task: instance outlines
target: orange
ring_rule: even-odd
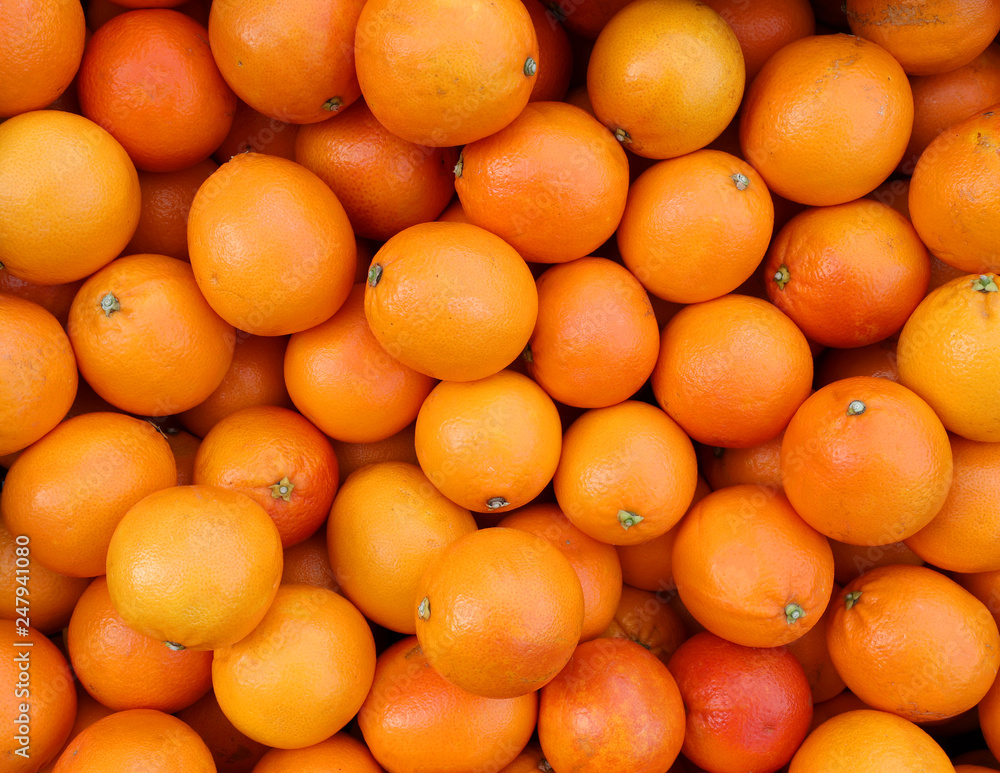
[[[62,750],[83,730],[95,722],[114,712],[98,702],[83,688],[77,680],[76,686],[77,704],[76,716],[71,730],[65,744],[51,760],[40,769],[39,773],[51,773]]]
[[[455,189],[453,170],[459,152],[453,148],[431,148],[404,140],[391,133],[377,121],[363,100],[358,100],[332,120],[305,126],[299,129],[294,146],[294,159],[317,175],[331,188],[343,205],[357,235],[383,241],[409,226],[435,219],[453,197]]]
[[[867,194],[887,178],[903,157],[913,122],[912,93],[901,65],[881,46],[858,37],[838,33],[800,38],[781,49],[769,59],[748,89],[741,114],[740,141],[746,160],[755,166],[771,190],[784,197],[811,206],[842,204]]]
[[[894,174],[865,196],[892,207],[909,220],[909,213],[908,200],[910,181],[909,177],[899,177]],[[906,161],[904,156],[904,161],[900,163],[900,169]],[[914,122],[916,123],[916,116]]]
[[[815,33],[816,19],[809,0],[769,0],[750,3],[743,0],[707,0],[706,4],[715,10],[733,28],[744,56],[747,83],[752,82],[770,56],[789,43]]]
[[[810,208],[792,218],[778,233],[769,247],[763,266],[768,298],[794,321],[810,341],[825,346],[844,348],[859,347],[881,341],[899,330],[927,292],[931,269],[928,253],[910,222],[890,206],[867,198],[833,206]]]
[[[384,773],[366,746],[345,732],[340,732],[325,740],[311,746],[293,750],[273,749],[266,753],[254,768],[254,773],[325,773],[332,770],[348,770],[352,773]]]
[[[474,512],[499,512],[524,505],[536,497],[551,480],[559,461],[562,444],[561,422],[555,404],[541,388],[527,377],[510,370],[503,370],[491,376],[470,382],[441,382],[431,392],[420,407],[415,426],[415,447],[420,466],[435,487],[455,503]]]
[[[635,545],[615,545],[621,563],[624,583],[637,588],[662,594],[676,590],[672,573],[672,548],[676,533],[676,525],[660,536]],[[712,490],[699,474],[694,495],[688,509],[692,507]]]
[[[960,277],[946,283],[928,295],[911,315],[900,334],[897,353],[900,382],[913,390],[929,403],[949,431],[970,439],[983,442],[1000,442],[1000,392],[995,388],[1000,379],[1000,361],[985,354],[993,348],[1000,319],[1000,293],[996,274]]]
[[[239,154],[253,152],[279,156],[294,161],[295,142],[300,125],[273,118],[255,110],[240,99],[238,99],[230,132],[212,154],[213,159],[222,164]]]
[[[341,730],[360,708],[372,684],[376,657],[375,644],[367,621],[347,599],[327,589],[306,585],[282,585],[261,623],[244,639],[215,649],[211,676],[218,703],[235,727],[253,739],[272,747],[290,749],[314,745]]]
[[[954,574],[952,578],[983,603],[994,617],[995,621],[1000,625],[1000,571],[993,571],[968,574]]]
[[[969,273],[983,273],[1000,271],[1000,248],[996,243],[1000,233],[994,214],[1000,205],[1000,194],[994,181],[1000,170],[1000,158],[994,149],[1000,142],[1000,110],[987,109],[952,125],[932,140],[920,157],[913,172],[908,201],[913,225],[930,252],[947,264]]]
[[[414,422],[422,403],[435,384],[434,379],[396,360],[383,348],[370,329],[365,316],[365,285],[355,284],[343,305],[325,322],[294,334],[289,341],[283,364],[284,381],[295,407],[327,435],[343,442],[367,443],[384,440]]]
[[[611,623],[600,636],[629,639],[641,645],[666,664],[687,636],[686,626],[678,613],[662,598],[661,594],[635,588],[629,585],[622,585],[620,600]]]
[[[538,315],[525,355],[529,375],[555,400],[567,405],[584,408],[606,407],[630,398],[642,387],[652,372],[659,350],[659,329],[647,292],[631,272],[611,260],[598,257],[585,257],[546,269],[536,281],[538,296]]]
[[[235,728],[220,708],[212,690],[188,707],[177,712],[175,716],[183,721],[196,731],[209,748],[217,767],[217,773],[252,773],[252,768],[270,748],[253,740]]]
[[[1000,102],[1000,44],[991,43],[972,61],[953,70],[925,76],[911,76],[910,81],[914,102],[914,125],[906,151],[899,168],[904,174],[912,174],[920,155],[939,134],[955,124]]]
[[[502,237],[528,261],[543,263],[562,263],[589,255],[613,235],[625,208],[629,179],[628,159],[612,133],[581,108],[559,102],[535,102],[527,105],[511,123],[485,138],[466,144],[455,170],[455,189],[468,220]]]
[[[246,495],[219,487],[194,485],[169,488],[151,494],[132,507],[118,525],[108,550],[107,579],[113,605],[130,628],[173,646],[199,650],[215,649],[246,637],[264,616],[278,588],[282,570],[281,541],[276,527],[263,509]]]
[[[222,419],[243,408],[267,405],[292,409],[292,403],[287,390],[283,373],[285,353],[290,338],[284,336],[257,336],[237,331],[232,361],[220,384],[203,402],[177,415],[180,423],[193,434],[202,438]]]
[[[179,11],[191,17],[203,25],[207,25],[210,0],[119,0],[115,3],[110,0],[89,0],[86,7],[87,26],[90,31],[94,31],[112,18],[135,8],[175,8]]]
[[[8,271],[0,269],[0,293],[14,295],[37,304],[41,306],[54,315],[60,324],[65,327],[71,303],[83,281],[82,279],[66,283],[45,285],[33,283],[15,276]]]
[[[48,3],[37,0],[16,0],[5,4],[0,16],[0,47],[5,53],[0,73],[0,119],[46,107],[64,92],[73,79],[83,54],[86,28],[82,6],[76,2]]]
[[[899,378],[896,354],[896,341],[889,338],[866,346],[847,349],[828,348],[816,359],[815,382],[816,388],[820,388],[839,380],[857,376],[879,377],[898,382]]]
[[[787,315],[765,301],[744,295],[731,294],[682,308],[662,330],[660,354],[652,375],[652,387],[658,403],[693,439],[706,445],[724,447],[752,447],[778,436],[810,392],[813,374],[813,360],[807,339]]]
[[[454,222],[469,223],[471,222],[466,215],[460,200],[456,196],[436,219],[441,222]]]
[[[835,604],[828,604],[821,620],[802,636],[783,646],[799,661],[804,670],[814,705],[831,699],[845,690],[846,686],[835,667],[829,652],[826,632],[828,623],[835,610]],[[831,592],[831,599],[837,599],[843,588],[835,582]]]
[[[0,520],[0,575],[3,579],[0,594],[0,619],[17,620],[20,601],[30,595],[30,605],[28,611],[31,627],[46,635],[62,630],[68,623],[74,607],[89,583],[89,579],[72,577],[51,571],[32,559],[30,538],[26,535],[12,535],[4,523]]]
[[[368,619],[391,630],[406,634],[415,633],[413,601],[421,575],[447,546],[462,536],[476,530],[476,524],[468,510],[457,505],[440,493],[417,466],[403,462],[382,462],[368,465],[352,474],[337,494],[327,522],[326,541],[334,574],[343,592]]]
[[[873,40],[892,54],[910,75],[930,75],[949,72],[969,63],[989,45],[1000,31],[1000,6],[993,0],[912,0],[902,3],[892,3],[887,0],[846,0],[845,9],[848,23],[855,34]]]
[[[241,99],[257,111],[283,122],[305,124],[326,120],[360,97],[352,44],[363,0],[311,0],[307,2],[274,2],[255,0],[251,2],[213,4],[209,14],[208,41],[222,75]]]
[[[0,456],[21,450],[41,438],[61,421],[74,402],[79,380],[75,356],[68,337],[54,316],[40,305],[0,291],[0,358],[6,363],[0,374]]]
[[[754,484],[777,490],[781,488],[780,451],[783,436],[782,432],[774,438],[759,445],[746,448],[728,448],[699,446],[697,450],[701,469],[708,483],[713,490],[740,484]]]
[[[15,620],[0,619],[0,635],[7,644],[0,655],[0,675],[6,688],[0,701],[0,708],[8,719],[8,730],[0,741],[0,759],[9,773],[33,773],[57,754],[69,736],[75,719],[77,703],[72,674],[66,659],[54,643],[36,629],[29,627],[26,611]]]
[[[184,169],[167,172],[139,171],[141,209],[138,226],[129,243],[124,249],[125,254],[149,253],[166,255],[182,260],[188,261],[187,223],[190,206],[199,187],[219,167],[212,159],[204,159]]]
[[[532,691],[519,696],[498,699],[481,697],[467,692],[446,681],[430,664],[428,656],[414,636],[408,636],[391,645],[378,657],[373,685],[358,715],[358,724],[369,749],[380,765],[394,773],[418,773],[427,769],[445,773],[463,773],[474,770],[500,770],[513,760],[527,744],[535,727],[538,699]]]
[[[215,171],[196,193],[188,220],[188,239],[191,264],[200,289],[217,313],[240,330],[257,335],[282,335],[301,331],[325,321],[342,305],[351,288],[356,264],[356,244],[346,212],[334,193],[314,173],[290,160],[257,152],[238,155]]]
[[[338,459],[341,485],[351,473],[367,464],[388,461],[408,462],[414,465],[418,464],[415,447],[415,428],[413,423],[383,440],[366,443],[348,443],[333,439],[332,443]]]
[[[490,698],[511,698],[535,691],[553,679],[568,662],[580,638],[584,616],[584,597],[580,581],[569,559],[548,540],[518,529],[492,527],[467,534],[448,545],[424,571],[413,600],[417,639],[432,668],[451,683],[474,694]]]
[[[204,401],[219,386],[231,363],[235,341],[235,329],[213,310],[198,288],[191,266],[177,259],[159,255],[140,254],[120,258],[91,276],[81,287],[71,306],[67,327],[82,375],[100,396],[119,409],[147,416],[166,416],[186,410]]]
[[[283,567],[281,584],[301,583],[325,588],[335,592],[341,592],[331,565],[326,536],[322,529],[318,531],[305,540],[283,550]]]
[[[469,0],[459,14],[448,0],[367,0],[358,20],[354,51],[358,82],[372,113],[390,132],[408,141],[434,147],[462,145],[493,134],[511,122],[528,102],[538,65],[539,49],[530,15],[520,0]]]
[[[329,440],[307,419],[289,409],[273,406],[253,406],[239,410],[219,421],[205,436],[197,451],[194,467],[194,483],[225,488],[245,494],[264,509],[276,525],[284,548],[302,541],[314,533],[325,520],[329,512],[339,481],[337,461]]]
[[[785,431],[781,449],[781,467],[784,490],[795,509],[811,526],[830,538],[857,545],[882,545],[903,540],[927,525],[944,504],[952,478],[953,463],[947,432],[932,408],[913,391],[886,379],[861,376],[835,381],[812,394],[796,412]]]
[[[617,232],[617,244],[625,264],[652,294],[669,301],[685,304],[708,300],[733,291],[751,276],[764,257],[774,225],[774,208],[770,194],[760,175],[748,163],[720,150],[702,149],[684,156],[655,164],[640,175],[631,185],[624,214]]]
[[[848,690],[844,690],[836,696],[827,700],[814,705],[814,712],[810,732],[827,720],[834,716],[859,709],[870,709],[871,707]]]
[[[185,431],[168,429],[164,431],[174,457],[177,468],[177,485],[189,485],[193,483],[193,475],[194,461],[200,442],[199,438]]]
[[[208,32],[203,25],[178,11],[166,9],[144,9],[119,15],[102,25],[88,42],[79,70],[78,93],[83,114],[110,132],[123,146],[139,169],[160,172],[183,170],[207,158],[226,137],[231,127],[237,99],[218,70],[209,47]]]
[[[179,719],[155,709],[134,709],[114,713],[95,722],[76,736],[59,757],[53,773],[82,773],[100,769],[124,771],[129,770],[140,770],[152,773],[183,770],[187,773],[213,773],[216,769],[211,753],[196,732]]]
[[[520,255],[500,238],[477,226],[463,223],[428,222],[409,227],[392,237],[376,253],[369,269],[365,294],[365,315],[374,335],[392,357],[416,370],[441,380],[470,381],[496,373],[520,355],[532,332],[537,317],[537,293],[532,275]]]
[[[120,413],[95,412],[67,419],[21,454],[9,470],[0,498],[0,509],[9,532],[30,538],[32,559],[56,572],[76,577],[92,577],[104,574],[108,547],[115,530],[129,508],[151,493],[177,485],[176,463],[166,438],[149,422]]]
[[[594,40],[613,15],[627,4],[629,0],[554,0],[548,4],[552,14],[558,19],[574,34],[574,38],[580,38],[577,44],[582,46],[587,44],[592,45]]]
[[[591,773],[615,770],[627,770],[633,773],[662,773],[675,761],[680,751],[685,731],[685,710],[675,677],[657,657],[635,642],[618,638],[600,638],[578,645],[569,663],[540,693],[538,727],[539,743],[552,770]]]
[[[935,570],[920,566],[893,565],[874,568],[849,583],[838,597],[830,600],[835,609],[827,627],[828,646],[834,665],[849,689],[873,708],[889,711],[916,722],[951,718],[977,705],[995,679],[1000,662],[1000,633],[986,606],[962,587]]]
[[[692,500],[697,482],[697,462],[691,441],[671,418],[655,406],[631,400],[613,406],[588,410],[565,431],[562,453],[553,480],[555,497],[564,513],[575,526],[593,538],[614,545],[635,545],[660,536],[677,523]]]
[[[513,759],[508,765],[500,770],[500,773],[535,773],[536,770],[542,770],[542,765],[544,758],[540,747],[537,742],[531,741],[518,756]]]
[[[807,733],[812,716],[812,700],[808,681],[802,667],[793,655],[784,648],[753,648],[734,643],[704,631],[691,637],[681,645],[667,664],[676,681],[685,706],[686,720],[682,752],[686,758],[703,768],[724,773],[776,770],[790,760]]]
[[[682,603],[704,628],[734,643],[750,647],[774,647],[796,640],[818,624],[830,598],[834,569],[832,553],[826,540],[800,518],[783,494],[757,486],[739,485],[714,491],[694,506],[679,524],[673,548],[673,574]]]
[[[792,759],[788,773],[809,773],[820,770],[836,773],[908,773],[919,770],[928,773],[951,773],[954,769],[946,753],[934,739],[918,726],[900,717],[881,711],[860,709],[846,712],[829,719],[810,733]]]
[[[1000,689],[999,682],[995,682],[980,702],[978,709],[981,730],[991,752],[995,754],[1000,751]]]
[[[172,713],[188,706],[203,696],[211,687],[211,653],[189,650],[175,651],[160,642],[136,632],[126,625],[112,604],[106,577],[96,577],[77,603],[70,621],[66,641],[74,673],[91,695],[104,705],[115,711],[143,708]]]
[[[1000,552],[995,537],[1000,527],[997,510],[988,503],[1000,502],[1000,443],[985,443],[972,441],[956,436],[950,436],[954,473],[944,505],[928,524],[905,540],[907,546],[924,560],[941,569],[964,573],[974,573],[1000,570]]]
[[[925,562],[902,541],[868,546],[854,545],[828,538],[834,556],[835,582],[841,585],[845,585],[862,574],[876,567],[897,564],[920,566]]]
[[[600,31],[589,59],[586,77],[587,89],[596,118],[607,126],[628,149],[640,156],[659,159],[677,157],[704,147],[721,134],[737,112],[745,87],[745,64],[737,36],[720,15],[705,4],[689,0],[635,0],[616,13]]]
[[[0,124],[0,218],[5,224],[0,244],[0,262],[13,276],[40,284],[59,284],[86,278],[119,255],[134,233],[140,216],[140,188],[135,168],[121,144],[104,129],[82,116],[60,111],[42,110],[18,115]]]
[[[569,521],[556,504],[540,503],[522,507],[506,516],[497,525],[522,530],[548,540],[569,560],[580,581],[584,597],[584,620],[580,640],[586,641],[601,635],[613,621],[622,595],[622,575],[620,562],[613,546],[598,541],[582,532]]]
[[[559,18],[558,10],[540,0],[522,0],[531,19],[539,49],[539,61],[543,65],[537,70],[528,101],[562,101],[566,96],[573,73],[573,50],[566,31]]]

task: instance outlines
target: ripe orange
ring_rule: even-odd
[[[136,632],[127,626],[113,606],[105,576],[94,579],[75,607],[68,629],[66,641],[74,673],[91,695],[114,711],[133,709],[155,709],[169,713],[185,708],[203,696],[211,687],[211,653],[191,650],[174,651],[161,642]]]
[[[606,258],[585,257],[546,269],[536,281],[538,296],[538,316],[525,353],[528,372],[553,399],[567,405],[585,408],[606,407],[630,398],[642,387],[652,372],[659,350],[659,328],[648,295],[634,275],[620,265]]]
[[[299,748],[316,744],[342,729],[360,708],[372,684],[376,657],[375,644],[367,621],[347,599],[327,589],[306,585],[282,585],[259,625],[242,640],[216,648],[212,665],[212,682],[219,705],[235,727],[254,740],[276,748]]]
[[[80,732],[104,717],[115,712],[97,702],[83,687],[77,680],[76,685],[77,707],[76,716],[70,733],[66,741],[53,758],[39,770],[39,773],[52,773],[57,760],[63,750]]]
[[[5,52],[0,68],[0,119],[46,107],[64,92],[74,78],[83,53],[86,29],[83,9],[77,2],[49,3],[36,0],[17,0],[5,4],[0,14],[0,48]]]
[[[292,750],[272,749],[265,754],[254,768],[254,773],[322,773],[333,770],[346,770],[352,773],[384,773],[366,746],[345,732],[339,732],[327,739],[311,746]]]
[[[238,98],[232,126],[228,135],[211,155],[220,164],[225,163],[238,154],[253,152],[279,156],[294,161],[295,142],[300,125],[287,122],[262,114]]]
[[[613,235],[625,208],[629,182],[628,160],[618,140],[595,118],[579,108],[562,102],[535,102],[527,105],[511,123],[487,137],[465,145],[455,171],[455,188],[468,220],[502,237],[528,261],[543,263],[561,263],[588,256]]]
[[[231,127],[237,99],[218,70],[209,45],[208,32],[204,26],[176,10],[154,8],[125,13],[103,24],[88,42],[79,70],[78,93],[83,114],[110,132],[122,145],[139,169],[162,172],[183,170],[207,158],[226,137]]]
[[[467,382],[440,382],[430,393],[421,406],[415,423],[415,447],[420,466],[435,487],[455,503],[474,512],[498,512],[519,507],[534,499],[550,481],[560,460],[562,432],[559,414],[551,398],[529,378],[510,370],[503,370],[489,377]]]
[[[0,656],[0,677],[6,687],[0,699],[0,709],[8,719],[8,727],[0,742],[0,760],[4,760],[4,771],[11,773],[33,773],[57,754],[69,736],[77,710],[77,702],[72,673],[65,657],[53,642],[37,630],[28,626],[28,620],[20,616],[15,620],[0,619],[0,635],[6,643]]]
[[[972,440],[987,442],[1000,442],[1000,392],[995,388],[1000,381],[1000,360],[987,354],[992,349],[1000,322],[1000,293],[996,274],[962,277],[950,281],[930,293],[911,315],[900,334],[897,352],[900,381],[927,401],[949,431]]]
[[[17,452],[38,440],[61,421],[74,402],[79,380],[75,356],[66,333],[52,314],[37,304],[0,291],[0,358],[6,364],[0,372],[0,456]]]
[[[367,0],[358,21],[355,39],[355,63],[361,90],[373,114],[390,132],[408,141],[434,147],[463,145],[494,133],[510,123],[528,103],[538,65],[539,49],[530,15],[519,0],[470,0],[459,14],[448,0]]]
[[[434,379],[394,359],[382,346],[372,333],[365,316],[365,284],[355,284],[344,303],[328,320],[291,336],[284,358],[284,382],[296,408],[326,434],[342,442],[365,443],[383,440],[414,422],[421,405],[435,384]]]
[[[792,759],[788,773],[810,773],[820,770],[836,773],[886,773],[890,771],[921,771],[925,773],[951,773],[954,769],[946,753],[934,739],[918,726],[902,718],[882,711],[860,709],[845,712],[829,719],[810,733]]]
[[[923,0],[919,2],[893,3],[888,0],[846,0],[845,9],[848,23],[853,33],[872,40],[882,46],[900,62],[907,74],[920,76],[949,72],[969,63],[989,45],[1000,31],[1000,6],[993,0]]]
[[[97,721],[81,732],[65,749],[56,762],[54,773],[85,773],[95,770],[141,770],[147,773],[165,773],[182,769],[186,773],[214,773],[216,769],[211,753],[198,734],[181,720],[160,711],[149,709],[134,709],[115,713]]]
[[[528,101],[564,101],[573,73],[573,50],[565,28],[560,21],[558,9],[553,9],[552,3],[545,4],[540,0],[521,0],[530,16],[538,44],[540,68],[537,70]]]
[[[193,434],[202,439],[222,419],[243,408],[266,405],[292,409],[292,403],[286,387],[283,370],[285,354],[289,339],[285,336],[256,336],[238,331],[232,360],[228,370],[217,388],[202,402],[178,415],[178,421]]]
[[[952,578],[983,603],[994,617],[995,621],[1000,625],[1000,571],[992,571],[967,574],[954,574]]]
[[[662,773],[677,759],[685,734],[685,710],[675,677],[657,657],[635,642],[619,638],[599,638],[579,645],[565,668],[540,691],[538,737],[545,757],[553,770],[592,773],[615,770],[627,770],[633,773]]]
[[[771,197],[761,177],[750,165],[731,155],[718,150],[702,149],[684,156],[655,164],[640,175],[631,185],[624,214],[617,232],[617,244],[625,264],[651,293],[665,300],[686,304],[708,300],[735,290],[753,274],[765,255],[774,225],[774,209]]]
[[[600,636],[629,639],[641,645],[666,664],[687,636],[686,626],[679,614],[662,598],[662,593],[643,590],[627,585],[622,585],[620,600],[611,623]]]
[[[336,457],[328,439],[308,419],[289,409],[273,406],[253,406],[239,410],[219,421],[205,436],[196,453],[193,476],[195,484],[223,487],[244,494],[261,506],[275,523],[284,548],[302,541],[314,533],[327,518],[339,481]]]
[[[614,14],[627,4],[629,0],[554,0],[548,4],[553,14],[574,34],[574,42],[580,46],[593,45],[593,41]]]
[[[997,109],[987,109],[952,125],[932,140],[921,156],[914,170],[909,191],[909,208],[914,227],[930,251],[944,262],[969,274],[1000,271],[1000,248],[997,243],[1000,233],[994,214],[1000,206],[1000,194],[995,183],[1000,167],[1000,156],[994,150],[1000,142],[1000,104]]]
[[[578,418],[565,432],[562,451],[553,480],[555,497],[564,513],[575,526],[593,538],[614,545],[635,545],[661,536],[678,522],[692,500],[697,482],[697,460],[690,440],[673,420],[657,407],[644,402],[630,400],[605,408],[591,409]]]
[[[903,69],[887,51],[871,41],[845,34],[808,36],[788,44],[769,59],[747,91],[741,115],[740,141],[746,160],[755,166],[772,191],[786,198],[812,206],[824,206],[848,202],[867,194],[887,178],[903,157],[913,122],[913,97]]]
[[[365,315],[374,335],[391,356],[410,367],[435,378],[466,382],[493,374],[515,361],[528,341],[537,317],[537,293],[531,272],[518,253],[498,237],[477,226],[461,223],[426,222],[407,228],[388,240],[377,252],[369,269],[365,295]]]
[[[418,464],[415,447],[415,428],[413,423],[398,432],[383,440],[366,443],[348,443],[333,439],[332,443],[338,459],[341,485],[351,473],[367,464],[389,461],[407,462],[414,465]]]
[[[835,667],[849,689],[873,708],[889,711],[918,723],[953,717],[975,706],[983,698],[996,676],[1000,659],[1000,636],[997,625],[986,606],[958,584],[931,568],[893,564],[873,569],[849,583],[831,603],[836,608],[827,628],[828,647]]]
[[[673,548],[673,576],[685,607],[706,629],[734,643],[752,647],[774,647],[795,640],[818,624],[829,600],[833,581],[833,556],[827,541],[799,517],[783,493],[751,485],[738,485],[711,492],[688,512],[679,524]]]
[[[931,271],[929,254],[909,221],[890,206],[865,198],[843,204],[808,209],[789,220],[772,241],[762,268],[768,298],[794,321],[810,341],[825,346],[847,348],[869,345],[896,333],[926,294]]]
[[[690,0],[635,0],[616,13],[600,31],[589,59],[586,78],[588,94],[595,114],[628,149],[640,156],[660,159],[677,157],[704,147],[721,134],[737,112],[745,87],[745,64],[737,36],[719,14],[707,5]]]
[[[325,588],[335,592],[340,592],[340,588],[331,565],[326,536],[322,529],[305,540],[283,550],[283,566],[281,584],[300,583]]]
[[[306,124],[326,120],[361,96],[355,71],[353,38],[364,0],[313,0],[295,3],[255,0],[248,2],[212,4],[208,25],[208,41],[222,75],[243,101],[264,115],[287,123]]]
[[[219,166],[212,159],[204,159],[184,169],[168,172],[139,172],[141,210],[138,225],[129,243],[124,249],[125,254],[151,253],[164,255],[188,261],[187,223],[190,206],[198,189]]]
[[[535,773],[535,771],[543,769],[542,763],[547,764],[540,747],[537,742],[531,741],[518,756],[513,759],[508,765],[500,770],[500,773]]]
[[[179,711],[174,715],[195,730],[209,748],[217,767],[217,773],[251,773],[254,766],[270,748],[251,739],[236,729],[222,711],[211,689],[205,696],[186,708]]]
[[[816,359],[815,384],[817,389],[842,379],[858,376],[878,377],[898,382],[899,378],[896,354],[896,341],[890,338],[861,347],[847,349],[827,348]]]
[[[746,448],[731,448],[711,447],[700,445],[697,449],[700,467],[706,480],[713,490],[740,484],[754,484],[776,490],[781,489],[780,450],[783,437],[783,433],[759,445]]]
[[[995,754],[1000,751],[1000,686],[1000,682],[996,681],[978,705],[978,714],[982,733],[991,752]]]
[[[67,328],[82,375],[100,396],[118,408],[145,416],[166,416],[191,408],[206,399],[219,385],[229,368],[235,343],[235,330],[209,306],[199,289],[190,265],[174,258],[144,254],[119,258],[91,276],[81,287],[71,306]]]
[[[320,177],[334,192],[343,205],[357,235],[383,241],[409,226],[435,219],[453,197],[455,189],[453,170],[459,152],[453,148],[431,148],[404,140],[391,133],[377,121],[363,100],[359,100],[339,113],[337,119],[309,125],[299,129],[294,146],[294,159]]]
[[[827,642],[827,626],[835,610],[836,604],[828,604],[820,621],[802,636],[786,644],[784,648],[794,656],[803,667],[812,697],[814,705],[830,699],[844,691],[846,686],[836,669],[831,658]],[[835,582],[831,592],[831,599],[838,599],[843,588]]]
[[[451,683],[474,694],[492,698],[511,698],[529,693],[549,682],[567,664],[580,638],[584,616],[584,598],[580,581],[570,561],[547,540],[519,529],[494,527],[471,532],[450,543],[424,571],[413,600],[417,638],[431,666]]]
[[[0,219],[5,223],[0,245],[0,262],[13,276],[40,284],[58,284],[86,278],[118,256],[133,235],[140,216],[140,189],[136,170],[124,148],[106,130],[82,116],[60,111],[38,110],[16,116],[0,124]]]
[[[201,439],[185,431],[171,428],[164,431],[177,467],[177,485],[189,485],[193,483],[193,473],[194,461]]]
[[[344,302],[352,286],[356,261],[356,247],[349,220],[337,197],[319,177],[295,162],[276,156],[250,153],[238,155],[218,169],[200,188],[191,206],[188,225],[190,259],[199,288],[218,314],[242,331],[260,335],[284,335],[306,329],[327,320]]]
[[[413,601],[421,575],[446,547],[460,537],[476,530],[476,524],[468,510],[457,505],[440,493],[417,466],[403,462],[382,462],[368,465],[350,476],[339,491],[330,510],[326,533],[326,543],[334,575],[343,592],[368,619],[391,630],[407,634],[415,632]]]
[[[277,590],[282,570],[281,542],[276,526],[261,507],[245,495],[220,487],[191,485],[168,488],[149,495],[132,507],[118,525],[108,550],[107,581],[114,606],[130,628],[173,646],[199,650],[215,649],[243,638],[261,621]]]
[[[1000,570],[1000,547],[994,537],[1000,527],[1000,513],[990,504],[1000,501],[1000,443],[980,443],[952,435],[950,439],[953,461],[953,475],[944,505],[928,524],[905,540],[907,546],[928,563],[945,570],[966,573],[986,572]]]
[[[65,283],[44,285],[33,283],[15,276],[8,271],[0,269],[0,292],[16,296],[40,305],[56,317],[59,323],[65,328],[70,306],[75,295],[79,288],[83,283],[83,279]]]
[[[425,770],[434,770],[440,773],[463,773],[474,770],[499,770],[513,760],[527,744],[536,724],[538,699],[533,692],[501,699],[481,697],[465,691],[445,680],[430,664],[427,655],[415,637],[409,636],[391,645],[378,658],[372,687],[358,715],[358,724],[369,749],[380,764],[394,773],[418,773]]]
[[[924,564],[923,560],[902,541],[879,545],[855,545],[828,538],[834,557],[835,582],[843,586],[862,574],[876,567],[897,564],[920,566]]]
[[[86,413],[66,420],[22,453],[8,472],[0,498],[0,510],[9,531],[30,538],[32,559],[56,572],[76,577],[92,577],[104,574],[109,543],[118,524],[130,508],[146,496],[177,484],[176,464],[167,441],[151,423],[122,413]]]
[[[788,762],[807,734],[812,716],[812,700],[808,681],[800,663],[784,648],[753,648],[734,643],[704,631],[691,637],[681,645],[667,664],[676,681],[685,706],[686,720],[682,752],[687,759],[704,768],[722,773],[775,770]]]
[[[670,320],[661,333],[660,355],[652,375],[652,387],[658,403],[693,439],[706,445],[725,447],[752,447],[778,436],[810,392],[813,374],[813,360],[807,339],[788,316],[764,300],[742,295],[731,294],[685,307]]]
[[[613,621],[622,595],[622,575],[620,562],[614,547],[596,540],[582,532],[569,521],[555,503],[539,503],[520,508],[506,516],[497,525],[522,530],[548,540],[569,560],[580,581],[584,596],[584,620],[580,640],[586,641],[601,635]]]

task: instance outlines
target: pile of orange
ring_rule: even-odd
[[[122,773],[128,771],[438,773],[983,773],[1000,765],[1000,0],[245,0],[4,0],[0,15],[0,769],[6,773]]]

